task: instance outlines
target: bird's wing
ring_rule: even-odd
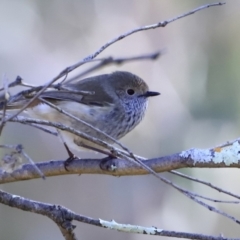
[[[76,93],[72,93],[68,91],[46,91],[40,95],[40,97],[45,99],[48,100],[66,101],[68,101],[81,102],[83,98],[83,95]]]
[[[79,93],[74,93],[70,91],[47,91],[40,95],[40,97],[45,98],[43,99],[49,100],[54,103],[54,102],[63,101],[71,101],[81,103],[83,104],[97,106],[102,107],[106,106],[111,105],[111,103],[110,99],[106,101],[104,101],[98,93],[95,93],[91,95],[82,95]]]

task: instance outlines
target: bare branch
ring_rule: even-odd
[[[219,236],[211,236],[200,234],[181,232],[164,230],[156,227],[146,227],[127,224],[121,224],[114,221],[107,221],[100,219],[95,219],[74,213],[74,212],[62,206],[49,204],[31,200],[15,195],[10,194],[6,192],[0,191],[0,203],[29,212],[33,212],[42,215],[46,216],[54,221],[59,227],[65,239],[71,240],[75,240],[76,237],[73,231],[75,227],[72,223],[73,220],[84,223],[113,230],[122,231],[120,232],[136,233],[140,234],[161,236],[183,238],[189,239],[208,240],[231,240],[225,237]],[[238,240],[240,239],[230,239],[232,240]]]
[[[39,202],[23,198],[23,197],[15,195],[10,194],[6,192],[0,191],[0,202],[11,207],[17,208],[25,211],[37,213],[46,216],[51,219],[57,224],[66,240],[75,240],[77,239],[73,231],[75,227],[71,222],[72,220],[71,212],[65,208],[56,205],[46,204]]]
[[[159,173],[183,168],[240,168],[240,160],[235,160],[238,156],[238,150],[240,147],[239,141],[235,141],[232,145],[227,147],[227,151],[215,152],[214,149],[193,149],[170,155],[141,161],[150,168]],[[64,168],[64,160],[46,162],[38,163],[36,164],[46,177],[69,174],[105,174],[115,176],[140,175],[147,174],[150,173],[133,163],[123,159],[114,159],[109,161],[109,164],[113,165],[115,170],[113,171],[104,171],[99,167],[100,159],[75,159],[69,166],[67,172]],[[0,183],[5,183],[9,182],[34,179],[39,177],[34,170],[31,165],[25,164],[19,169],[11,173],[11,175],[4,173],[0,174]],[[50,123],[54,126],[62,130],[68,130],[77,135],[82,134],[72,128],[65,128],[61,125]],[[112,149],[111,145],[107,144],[100,140],[99,143],[104,145],[106,149]],[[38,123],[38,120],[24,118],[24,120],[31,122]],[[216,190],[225,192],[221,189],[213,186]],[[228,194],[237,198],[239,197],[234,194]],[[230,155],[228,159],[226,152]],[[19,116],[19,120],[21,123],[21,119]],[[44,123],[48,121],[40,121]],[[186,154],[188,153],[196,153],[194,154]]]
[[[99,166],[99,160],[88,159],[75,160],[68,168],[69,171],[66,171],[64,167],[64,161],[54,161],[46,163],[40,163],[36,165],[44,172],[46,176],[53,176],[58,175],[79,173],[80,174],[96,173],[113,175],[117,176],[124,175],[147,174],[148,172],[140,167],[123,160],[115,159],[111,162],[115,167],[113,172],[107,172],[102,170]],[[205,155],[207,150],[192,149],[187,151],[183,151],[182,153],[164,157],[156,159],[152,159],[143,161],[143,163],[152,168],[154,171],[159,172],[170,170],[169,168],[174,169],[184,167],[204,167],[204,164],[209,167],[213,162],[211,160],[197,159],[201,162],[195,162],[194,156],[197,157],[193,153],[191,158],[189,154],[187,158],[185,156],[186,152],[193,152],[197,151],[200,153],[197,155],[198,159],[202,150]],[[197,199],[199,197],[207,199],[200,195],[186,190],[178,186],[167,179],[160,176],[157,177],[164,182],[173,187],[177,190],[182,193],[189,198],[210,210],[222,215],[232,220],[237,223],[240,223],[240,221],[232,216],[209,205]],[[1,183],[9,182],[13,181],[30,179],[38,177],[33,169],[29,168],[29,165],[25,165],[20,169],[15,171],[10,174],[4,173],[0,175],[1,179]],[[226,167],[226,163],[222,162],[221,163],[217,162],[212,165],[212,167]],[[237,143],[239,145],[238,140],[232,144],[236,148]],[[214,153],[211,149],[211,155],[214,159]],[[232,165],[236,167],[236,163],[234,161]],[[232,158],[231,152],[228,148],[228,151]],[[227,156],[223,154],[224,158]],[[239,167],[239,162],[237,166]],[[209,198],[206,200],[210,200]],[[218,151],[219,154],[219,148]]]
[[[183,232],[169,231],[157,228],[158,227],[145,227],[127,224],[122,224],[118,223],[113,220],[110,222],[100,219],[100,222],[103,227],[116,230],[118,231],[136,233],[144,234],[148,235],[163,236],[180,238],[184,238],[189,239],[187,238],[193,239],[218,240],[225,239],[221,236],[217,237],[212,236],[208,236],[200,234],[195,234]]]
[[[157,59],[165,53],[165,50],[161,50],[161,51],[148,54],[131,57],[117,58],[110,57],[106,58],[96,59],[91,59],[86,62],[86,63],[91,62],[100,61],[100,63],[99,64],[94,66],[93,68],[88,70],[84,75],[88,73],[96,70],[104,66],[111,64],[115,64],[119,65],[124,63],[129,62],[143,60],[155,60]],[[67,81],[68,83],[81,78],[83,76],[82,73],[75,76]]]
[[[68,68],[69,72],[72,71],[78,67],[82,65],[86,62],[92,59],[93,59],[106,49],[108,47],[116,42],[121,40],[133,34],[138,32],[143,31],[154,29],[161,27],[164,27],[170,23],[185,17],[193,14],[204,9],[211,7],[224,5],[225,3],[218,2],[220,3],[215,3],[202,6],[183,14],[171,19],[160,22],[150,25],[144,26],[134,29],[122,34],[119,36],[111,40],[99,48],[97,51],[90,55],[86,57],[81,61]]]

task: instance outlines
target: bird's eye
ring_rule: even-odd
[[[128,89],[127,92],[128,95],[132,95],[136,92],[132,89]]]

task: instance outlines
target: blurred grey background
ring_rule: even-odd
[[[121,57],[142,54],[166,48],[167,53],[157,61],[134,62],[120,66],[111,66],[94,73],[98,74],[120,70],[131,71],[146,80],[152,90],[161,92],[161,96],[150,100],[149,108],[145,119],[135,130],[121,141],[134,152],[148,158],[166,155],[193,147],[202,148],[212,147],[240,136],[239,124],[240,120],[239,108],[240,98],[239,90],[240,84],[240,24],[240,1],[227,1],[226,6],[209,8],[173,23],[164,28],[156,29],[135,34],[111,46],[98,57],[110,56]],[[139,1],[135,0],[74,1],[52,0],[47,1],[35,0],[10,1],[0,0],[0,75],[5,74],[11,82],[19,75],[27,82],[33,84],[42,84],[50,80],[63,69],[95,51],[109,40],[131,29],[171,18],[199,6],[214,1],[168,0]],[[156,226],[164,229],[214,235],[224,234],[229,237],[239,237],[239,227],[229,220],[213,213],[193,202],[152,176],[117,177],[90,175],[65,176],[14,183],[2,185],[3,190],[35,200],[62,205],[80,214],[107,220],[113,219],[118,222],[147,226]],[[0,239],[20,240],[63,239],[60,232],[53,222],[44,217],[0,205]],[[66,152],[58,139],[29,127],[18,124],[8,124],[1,137],[1,143],[10,144],[22,143],[30,156],[36,161],[67,158]],[[213,183],[236,193],[240,194],[238,183],[240,179],[238,170],[212,169],[180,170]],[[130,239],[152,239],[153,237],[115,232],[81,223],[76,223],[77,227],[75,231],[79,239]],[[198,184],[177,178],[166,173],[165,176],[182,186],[206,196],[226,199],[228,198]],[[237,206],[222,204],[213,204],[218,208],[240,218]],[[85,153],[77,154],[83,157],[90,156]]]

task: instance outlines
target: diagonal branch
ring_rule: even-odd
[[[102,46],[94,53],[86,57],[81,61],[70,67],[69,68],[71,71],[84,64],[85,62],[95,58],[97,56],[102,52],[108,47],[117,42],[135,33],[148,30],[155,29],[160,27],[164,27],[168,25],[168,24],[180,19],[188,16],[193,14],[197,12],[205,9],[211,7],[224,5],[226,3],[222,3],[220,2],[218,3],[208,4],[197,8],[186,13],[180,15],[171,19],[156,23],[150,25],[144,26],[128,31],[113,39],[108,42]]]
[[[31,100],[24,105],[24,107],[19,110],[14,114],[6,119],[5,120],[4,122],[11,120],[25,110],[37,97],[55,82],[59,79],[63,77],[67,77],[68,73],[72,72],[72,71],[93,59],[106,49],[106,48],[120,40],[140,31],[144,31],[161,27],[164,27],[170,23],[193,14],[204,9],[216,6],[220,6],[226,4],[224,3],[219,2],[219,3],[208,4],[197,8],[186,13],[180,15],[171,19],[160,22],[150,25],[140,27],[129,31],[111,40],[102,46],[96,51],[92,54],[89,55],[82,60],[77,63],[70,66],[62,70],[57,76],[52,79],[46,84],[44,86]]]

